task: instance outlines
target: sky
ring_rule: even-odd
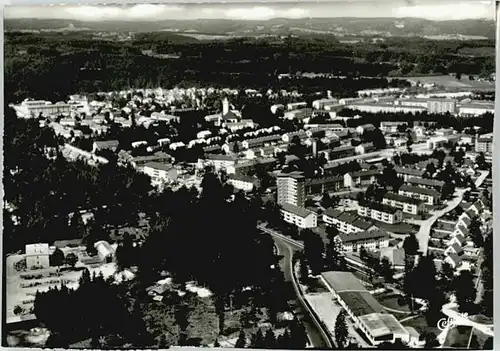
[[[71,0],[64,5],[29,5],[29,0],[19,0],[14,2],[12,6],[5,6],[4,11],[5,18],[53,18],[88,21],[115,20],[148,20],[152,21],[174,19],[227,19],[250,20],[264,20],[278,17],[282,18],[369,17],[414,17],[432,20],[446,20],[477,19],[484,18],[493,19],[493,2],[489,0],[483,1],[464,0],[460,1],[440,0],[368,0],[299,2],[267,1],[244,2],[236,0],[213,4],[208,1],[197,3],[183,2],[164,4],[106,5],[72,5]],[[50,0],[38,0],[39,4],[50,3]]]

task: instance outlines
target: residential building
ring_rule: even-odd
[[[325,211],[323,215],[323,221],[329,225],[333,225],[342,233],[352,233],[366,231],[377,228],[374,224],[363,219],[355,213],[349,212],[343,212],[330,208]]]
[[[295,119],[298,120],[307,120],[312,117],[313,110],[309,108],[301,108],[303,109],[298,109],[287,111],[284,114],[283,118],[291,120]]]
[[[155,162],[150,162],[143,165],[142,171],[146,174],[150,176],[152,185],[160,188],[161,190],[167,184],[172,182],[176,180],[178,175],[176,170],[171,164]]]
[[[438,180],[425,178],[410,177],[407,181],[408,184],[415,186],[427,188],[433,188],[439,190],[440,192],[443,186],[444,186],[444,182]]]
[[[324,194],[325,192],[329,192],[338,191],[343,188],[344,184],[344,178],[338,174],[334,176],[330,176],[315,178],[309,178],[305,180],[305,191],[307,195],[314,194]]]
[[[361,187],[365,187],[374,184],[377,180],[377,176],[382,173],[378,170],[373,170],[363,170],[350,173],[346,173],[344,176],[344,187],[346,188]]]
[[[25,99],[20,105],[14,106],[18,117],[25,118],[36,118],[41,115],[46,117],[56,115],[68,115],[71,111],[71,105],[63,102],[59,102],[54,104],[48,101],[33,100]]]
[[[30,270],[47,268],[50,266],[50,262],[49,258],[50,256],[49,245],[45,243],[38,243],[34,244],[27,244],[25,247],[26,269]]]
[[[329,98],[325,98],[327,99],[322,99],[316,100],[312,102],[312,107],[315,109],[324,109],[324,107],[330,105],[334,105],[338,103],[338,101],[337,99]]]
[[[358,215],[371,218],[375,220],[390,224],[394,224],[402,222],[403,216],[401,209],[378,203],[369,201],[358,201]]]
[[[462,258],[455,253],[453,252],[449,252],[445,257],[444,262],[448,263],[453,269],[457,269],[461,264],[462,262]]]
[[[259,186],[259,181],[257,178],[244,175],[229,174],[228,178],[227,183],[232,184],[235,189],[242,190],[246,192],[248,192],[252,191]]]
[[[417,98],[408,98],[406,99],[400,99],[395,102],[396,105],[410,107],[414,107],[427,109],[428,105],[428,101],[427,99]]]
[[[408,122],[400,121],[382,121],[384,122],[380,122],[380,127],[379,129],[384,133],[397,133],[400,126],[408,126]]]
[[[172,161],[172,156],[166,153],[162,152],[158,152],[152,155],[142,156],[133,157],[130,161],[131,164],[136,168],[140,167],[146,164],[151,162],[162,163],[168,163]]]
[[[373,143],[369,142],[371,143],[364,143],[359,145],[355,147],[355,153],[358,154],[363,154],[375,151],[375,147],[374,147]]]
[[[422,200],[428,205],[434,205],[439,203],[440,195],[436,190],[426,188],[404,185],[400,187],[398,193],[401,195],[408,196]]]
[[[307,103],[305,102],[297,102],[295,103],[288,103],[287,105],[287,109],[288,111],[297,110],[302,108],[306,108],[307,107]]]
[[[364,134],[366,132],[372,131],[376,129],[374,125],[372,124],[363,124],[365,125],[361,125],[357,127],[356,128],[356,132],[359,134]]]
[[[98,255],[102,262],[110,263],[113,261],[116,249],[112,246],[106,241],[99,241],[94,244],[94,246],[98,253]]]
[[[321,280],[328,289],[334,298],[342,307],[350,318],[354,323],[354,327],[360,329],[366,337],[371,345],[375,346],[385,342],[393,343],[399,340],[404,343],[410,342],[410,332],[391,314],[381,305],[358,279],[350,272],[346,272],[330,271],[321,273]]]
[[[295,225],[300,228],[313,228],[317,227],[317,214],[302,207],[300,207],[287,203],[282,203],[281,206],[281,212],[283,215],[283,219],[287,222]]]
[[[298,137],[301,141],[308,138],[308,136],[307,132],[303,131],[297,131],[295,132],[287,133],[282,136],[282,141],[285,143],[289,143],[295,138],[293,137]]]
[[[399,208],[405,213],[411,214],[416,216],[425,213],[426,209],[425,208],[425,203],[421,200],[413,198],[414,197],[405,196],[390,192],[389,192],[384,195],[382,202],[383,204],[397,208]]]
[[[259,168],[263,171],[269,171],[273,169],[277,163],[277,159],[271,157],[263,158],[244,161],[239,162],[236,164],[226,167],[226,172],[229,174],[243,175],[247,175]]]
[[[482,152],[486,154],[492,154],[493,150],[493,138],[492,136],[490,137],[480,137],[476,139],[475,146],[475,152],[479,153]]]
[[[92,152],[95,153],[98,151],[106,150],[110,150],[114,152],[116,151],[119,145],[119,141],[117,140],[110,140],[106,141],[95,141],[93,144],[93,148]]]
[[[445,99],[434,98],[428,100],[428,106],[427,104],[428,113],[437,114],[442,114],[446,113],[455,114],[457,111],[457,100],[453,99]]]
[[[305,177],[301,173],[297,172],[286,174],[281,174],[277,176],[277,203],[281,205],[286,204],[290,204],[299,207],[304,207],[305,201]]]
[[[466,103],[465,104],[461,104],[458,110],[459,110],[459,115],[462,117],[475,117],[480,116],[486,113],[490,113],[494,114],[495,110],[495,108],[494,103],[488,104]]]
[[[355,155],[355,148],[352,146],[346,145],[348,146],[343,146],[337,147],[329,151],[329,159],[332,160],[342,158],[351,157]]]
[[[242,144],[242,147],[246,149],[251,148],[261,147],[279,144],[282,142],[282,136],[280,135],[270,135],[266,136],[249,139],[243,140],[241,144]]]
[[[341,247],[343,252],[359,252],[360,248],[363,247],[367,250],[372,250],[370,251],[378,250],[382,248],[387,248],[389,245],[390,237],[387,232],[379,229],[367,231],[348,233],[341,233],[335,237],[336,243]]]
[[[409,113],[413,114],[421,112],[427,111],[427,107],[416,107],[410,106],[396,105],[389,103],[376,103],[360,102],[362,103],[357,103],[346,106],[346,108],[356,110],[361,112],[376,113]]]
[[[238,163],[238,158],[232,155],[211,154],[207,154],[205,160],[198,160],[199,168],[203,168],[207,166],[213,166],[216,171],[222,170],[226,170],[227,167],[234,166]]]
[[[425,174],[425,170],[420,170],[413,168],[400,167],[396,166],[394,169],[398,176],[398,177],[402,177],[404,181],[408,181],[409,178],[421,178]]]

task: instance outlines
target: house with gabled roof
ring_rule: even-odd
[[[436,191],[432,189],[425,188],[413,186],[411,186],[405,184],[405,185],[401,186],[398,192],[401,195],[408,196],[422,200],[429,205],[434,205],[438,203],[440,199],[440,194]]]
[[[402,177],[404,181],[408,181],[409,178],[422,178],[425,173],[425,170],[423,170],[412,168],[403,167],[395,166],[394,169],[398,176],[398,177]]]
[[[457,253],[451,252],[445,257],[444,261],[451,265],[451,267],[455,269],[459,267],[462,261],[461,257],[456,254]]]
[[[369,222],[361,218],[358,214],[350,212],[342,212],[332,208],[327,209],[323,215],[323,221],[329,225],[333,225],[342,233],[349,233],[366,231],[378,228],[371,222]]]
[[[444,253],[446,255],[453,252],[459,256],[461,256],[463,255],[463,251],[462,246],[455,242],[453,243],[449,244]]]
[[[313,211],[287,203],[283,203],[281,206],[281,212],[285,221],[289,223],[293,224],[300,228],[313,228],[317,226],[317,214]]]
[[[358,252],[362,246],[363,247],[368,250],[377,250],[381,248],[385,248],[389,246],[390,237],[386,231],[379,229],[372,230],[357,232],[345,233],[341,233],[335,237],[335,241],[339,244],[339,247],[341,247],[343,252]]]

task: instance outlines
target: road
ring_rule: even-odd
[[[454,303],[450,303],[443,305],[442,310],[443,314],[445,314],[448,318],[453,319],[453,326],[471,326],[479,330],[485,334],[489,336],[493,337],[493,324],[485,324],[476,322],[471,320],[466,316],[464,316],[457,311],[458,304]]]
[[[288,238],[277,232],[258,224],[258,228],[264,232],[269,234],[273,237],[279,255],[284,257],[280,261],[280,265],[284,273],[285,281],[290,282],[293,286],[297,300],[297,308],[301,315],[301,319],[306,329],[310,342],[314,348],[332,348],[333,346],[327,330],[325,332],[323,325],[317,320],[316,316],[310,309],[302,295],[302,293],[293,273],[293,265],[292,260],[294,251],[302,250],[304,245],[292,239]]]

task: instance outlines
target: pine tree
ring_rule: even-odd
[[[338,315],[336,319],[334,332],[335,334],[335,338],[337,345],[339,348],[343,348],[346,344],[348,335],[348,331],[345,320],[345,312],[343,309]]]
[[[270,349],[275,348],[276,344],[276,338],[274,333],[272,329],[269,329],[266,333],[264,339],[264,348],[266,348]]]
[[[213,347],[220,347],[220,344],[217,337],[214,343]]]
[[[245,333],[243,329],[241,329],[240,332],[239,336],[235,344],[235,348],[245,348],[246,346],[246,337]]]

